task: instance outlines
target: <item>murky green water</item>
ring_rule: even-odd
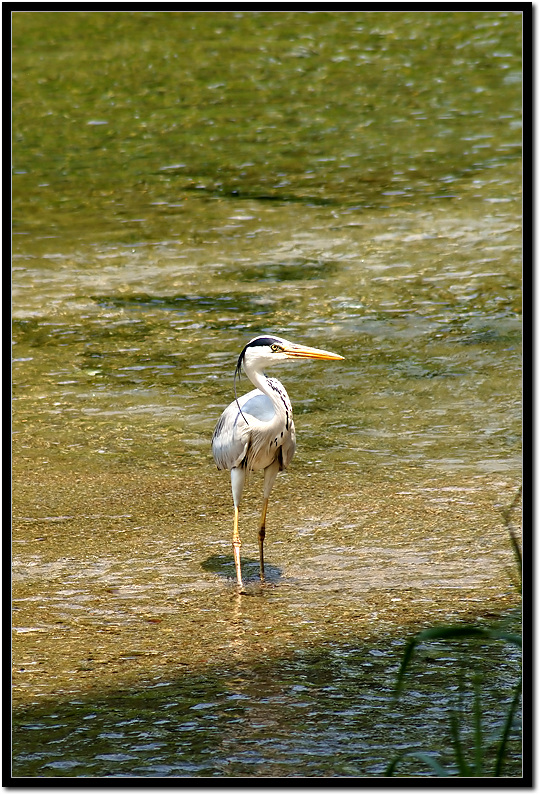
[[[438,661],[397,708],[389,700],[404,638],[412,631],[445,620],[495,620],[518,604],[513,557],[501,516],[521,482],[520,342],[521,240],[521,17],[517,12],[138,12],[14,13],[13,474],[15,776],[377,776],[404,746],[447,753],[453,662]],[[343,354],[344,362],[287,364],[272,373],[284,381],[294,405],[299,449],[288,473],[277,478],[267,526],[267,586],[258,584],[256,529],[262,482],[253,476],[240,518],[248,596],[236,594],[231,546],[232,512],[228,475],[216,471],[208,445],[214,424],[233,395],[232,376],[237,354],[249,338],[265,331]],[[486,678],[485,710],[491,728],[500,727],[519,663],[509,649],[501,648],[476,654]],[[507,775],[520,776],[519,746],[514,738]]]

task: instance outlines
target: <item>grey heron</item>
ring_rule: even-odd
[[[216,425],[212,439],[212,452],[218,469],[230,469],[234,511],[233,534],[233,552],[238,585],[242,587],[240,552],[241,543],[238,528],[239,509],[247,474],[253,470],[264,470],[263,502],[258,534],[260,565],[260,578],[264,581],[264,556],[263,551],[268,500],[277,475],[288,466],[294,455],[296,444],[292,408],[288,394],[279,380],[267,376],[262,372],[264,368],[282,360],[308,358],[322,360],[339,360],[345,357],[327,351],[292,343],[276,336],[265,335],[256,337],[246,344],[239,356],[234,374],[235,392],[236,397],[236,380],[242,369],[256,388],[235,400],[225,409]]]

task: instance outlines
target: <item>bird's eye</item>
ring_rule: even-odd
[[[273,344],[271,345],[271,349],[273,352],[277,352],[282,351],[282,347],[278,344]]]

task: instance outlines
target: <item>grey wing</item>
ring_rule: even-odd
[[[212,440],[212,452],[218,469],[231,469],[235,467],[244,466],[249,469],[260,469],[269,466],[277,457],[280,463],[280,469],[286,468],[294,456],[295,448],[295,430],[291,415],[289,424],[287,428],[277,415],[270,399],[256,389],[232,402],[223,413],[215,428]]]
[[[240,413],[237,405],[234,401],[223,412],[215,428],[212,439],[212,453],[218,469],[231,469],[242,464],[246,457],[248,451],[250,436],[249,428]]]
[[[212,439],[212,452],[218,469],[230,469],[246,463],[252,439],[252,433],[258,420],[267,421],[274,415],[274,410],[269,398],[258,390],[254,389],[229,405],[222,414],[216,426]]]

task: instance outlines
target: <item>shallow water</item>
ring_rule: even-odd
[[[385,639],[382,643],[331,644],[309,649],[294,648],[281,655],[244,661],[239,655],[234,666],[226,664],[153,677],[143,688],[133,688],[90,699],[76,695],[58,705],[44,705],[26,713],[17,726],[14,738],[18,769],[27,771],[25,775],[107,777],[149,776],[154,777],[301,777],[380,776],[388,765],[389,737],[394,745],[394,754],[417,747],[440,752],[445,763],[449,763],[447,731],[426,741],[424,725],[417,722],[419,709],[430,724],[444,726],[449,706],[455,706],[460,656],[455,649],[431,648],[414,672],[414,688],[389,711],[395,681],[397,656],[402,650],[401,641]],[[519,660],[511,654],[502,665],[498,653],[482,651],[464,654],[468,665],[497,666],[484,693],[484,731],[501,733],[500,711],[508,702],[507,680],[519,669]],[[239,642],[246,631],[246,615],[233,608],[227,622]],[[452,686],[442,694],[437,690],[442,671]],[[403,761],[401,774],[417,773],[419,767]],[[143,652],[125,651],[125,665]],[[504,775],[520,774],[515,765],[504,770]],[[465,743],[470,738],[470,725],[464,731]],[[512,754],[519,754],[519,746],[512,742]],[[257,607],[253,599],[249,605],[252,616]],[[89,664],[101,665],[97,654]],[[432,674],[436,666],[439,679]]]
[[[448,751],[449,672],[457,667],[455,652],[418,677],[403,706],[392,706],[389,695],[408,633],[444,621],[503,619],[518,603],[514,559],[500,511],[512,501],[521,480],[520,346],[521,342],[520,15],[508,13],[297,13],[14,14],[13,471],[14,771],[17,776],[375,776],[403,746]],[[246,595],[236,591],[231,546],[232,512],[228,474],[216,472],[208,445],[215,422],[233,395],[232,373],[240,349],[250,337],[268,332],[343,354],[344,362],[286,364],[271,373],[284,381],[294,406],[298,441],[297,457],[273,488],[267,527],[267,584],[259,584],[256,533],[262,480],[252,476],[240,517]],[[492,727],[500,726],[519,663],[510,648],[474,653],[486,680],[485,710]],[[520,775],[519,747],[512,746],[509,775]]]

